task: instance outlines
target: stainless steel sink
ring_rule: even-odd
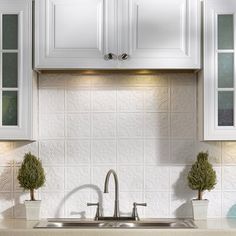
[[[193,221],[189,219],[174,219],[156,220],[134,221],[95,221],[73,220],[69,219],[65,220],[56,220],[58,219],[52,220],[52,219],[48,221],[42,221],[38,223],[35,227],[36,228],[61,228],[63,229],[76,228],[128,228],[132,229],[133,228],[139,228],[143,229],[147,228],[158,229],[167,229],[171,228],[175,229],[180,228],[182,229],[187,228],[196,228],[196,227]]]

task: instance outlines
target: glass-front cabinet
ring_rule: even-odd
[[[236,140],[236,95],[235,97],[236,83],[235,44],[236,22],[236,0],[230,0],[206,0],[204,3],[204,70],[203,74],[204,102],[204,140]]]
[[[32,18],[31,14],[32,4],[30,0],[0,0],[0,81],[0,140],[16,140],[20,139],[27,140],[33,139],[33,119],[32,115],[33,109],[32,110],[33,102],[33,84],[31,68],[32,64],[32,49],[31,22]]]

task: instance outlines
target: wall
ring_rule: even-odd
[[[91,217],[95,214],[93,209],[86,206],[86,202],[103,202],[104,214],[113,214],[114,187],[110,186],[111,194],[102,194],[106,172],[111,168],[115,169],[118,173],[120,186],[120,208],[123,214],[130,214],[133,202],[147,202],[148,206],[144,209],[140,208],[139,212],[142,217],[188,217],[192,216],[190,200],[197,194],[187,188],[186,175],[198,152],[202,150],[208,150],[218,176],[218,183],[214,191],[205,195],[210,200],[209,217],[220,217],[235,214],[234,207],[236,200],[236,143],[220,142],[202,143],[197,140],[197,109],[196,104],[197,82],[195,73],[167,72],[154,75],[122,75],[108,74],[104,75],[52,74],[41,74],[39,82],[39,142],[0,142],[0,210],[2,217],[24,217],[24,210],[23,201],[28,198],[28,193],[23,193],[19,187],[16,178],[18,167],[25,152],[30,151],[41,158],[47,173],[47,184],[36,193],[42,201],[42,217]]]

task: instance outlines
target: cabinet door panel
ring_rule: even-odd
[[[52,56],[55,55],[64,57],[69,56],[73,53],[77,57],[95,56],[99,57],[103,53],[102,36],[103,25],[102,12],[102,0],[68,0],[64,1],[60,0],[48,0],[46,8],[48,8],[49,14],[49,18],[47,23],[49,29],[47,33],[49,38],[49,51],[48,56]]]
[[[35,66],[38,68],[103,68],[114,66],[114,61],[104,61],[104,55],[108,53],[116,53],[114,46],[116,43],[114,10],[109,9],[113,7],[115,0],[36,0],[36,44],[35,52],[36,50]]]
[[[98,3],[94,4],[93,5],[93,1],[89,1],[85,4],[75,4],[71,3],[65,4],[54,4],[54,17],[55,21],[52,26],[55,30],[55,34],[53,35],[55,39],[55,49],[84,49],[101,50],[101,29],[98,27],[101,22],[98,10]],[[86,19],[86,26],[84,20],[84,19]]]
[[[130,55],[130,59],[122,64],[125,68],[127,65],[132,66],[138,65],[140,67],[142,62],[144,68],[200,68],[200,59],[199,54],[200,50],[199,45],[199,2],[195,0],[168,0],[164,1],[158,0],[131,0],[127,1],[123,0],[123,2],[120,6],[120,11],[126,11],[127,18],[121,16],[121,21],[123,21],[122,27],[126,26],[126,30],[122,29],[120,31],[121,46],[119,50],[120,54],[126,52]]]
[[[154,50],[161,55],[162,54],[161,49],[172,50],[176,50],[184,51],[183,44],[185,40],[186,23],[186,19],[182,19],[183,17],[182,13],[181,8],[186,8],[184,0],[181,0],[181,5],[180,2],[175,0],[169,1],[162,1],[160,4],[160,1],[146,0],[144,1],[140,0],[135,2],[136,6],[136,26],[137,26],[135,34],[133,36],[137,43],[133,48],[134,52],[137,50],[147,49]],[[163,10],[168,8],[168,14]]]

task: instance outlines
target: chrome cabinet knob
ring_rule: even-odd
[[[104,59],[108,61],[110,60],[114,60],[118,58],[117,57],[116,55],[112,53],[107,53],[109,54],[104,55]]]
[[[126,53],[122,53],[124,54],[119,55],[119,60],[123,61],[128,59],[129,57],[130,56]]]

